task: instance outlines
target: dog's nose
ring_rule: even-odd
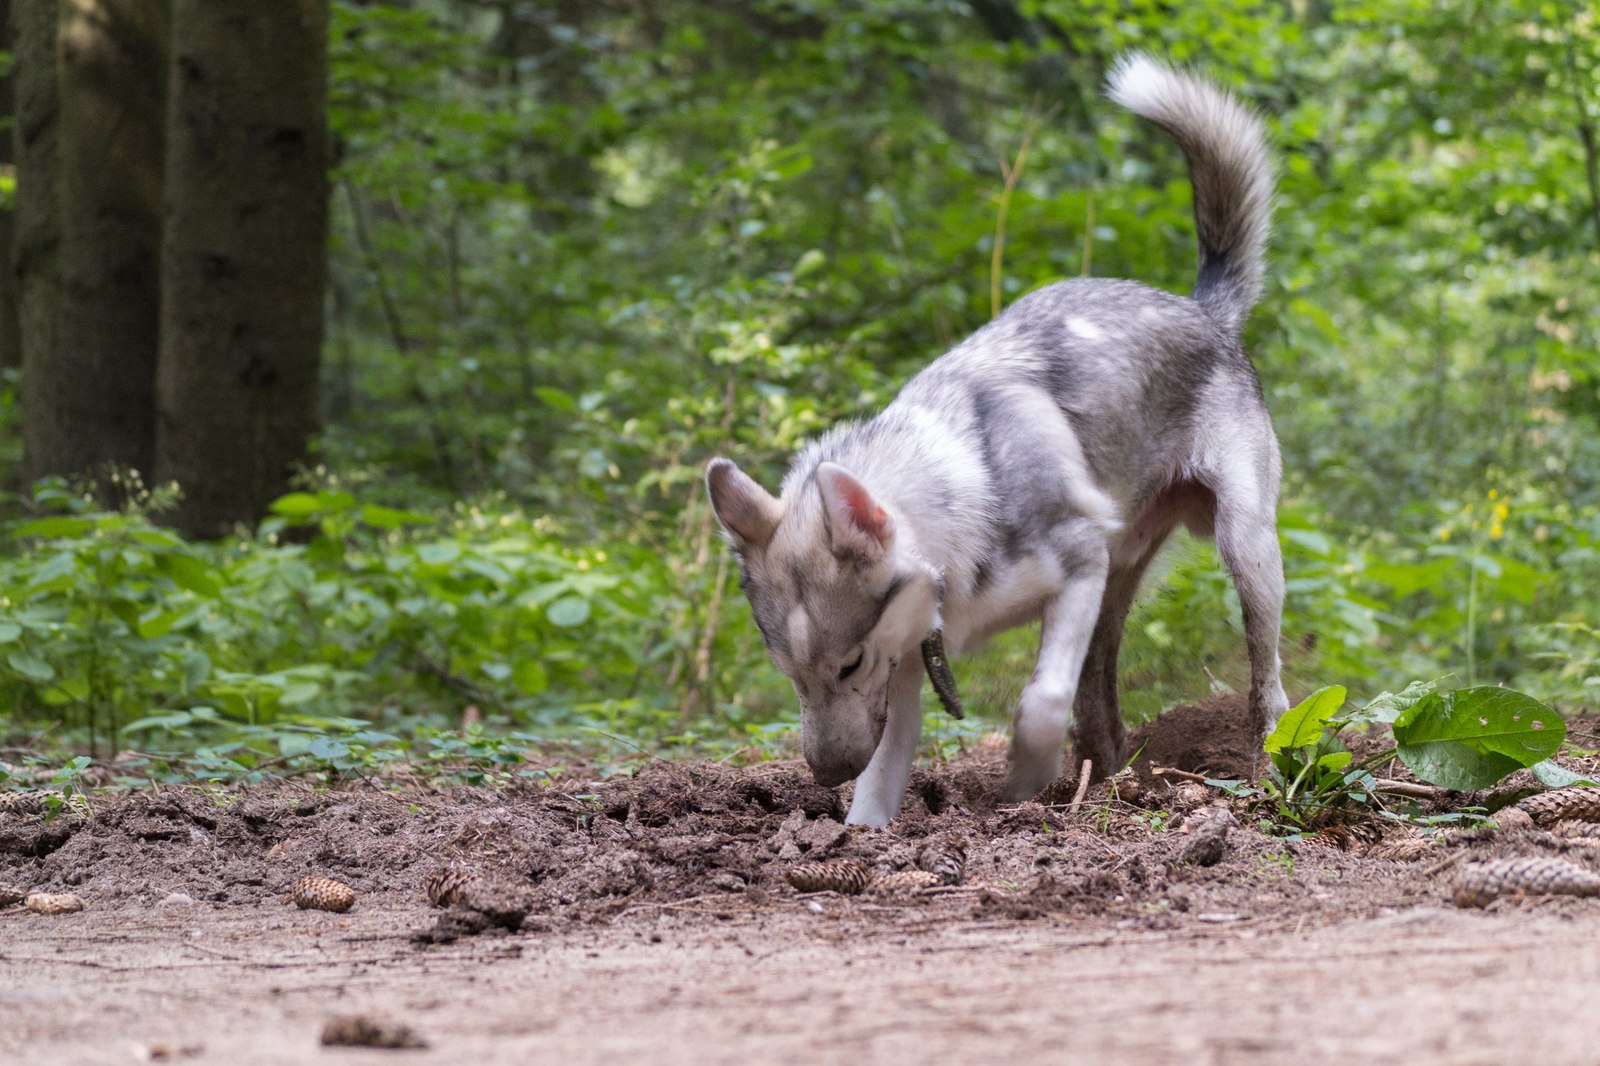
[[[856,778],[864,767],[847,760],[827,759],[814,759],[808,756],[807,761],[817,783],[825,787],[834,787]]]

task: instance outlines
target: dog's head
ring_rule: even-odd
[[[803,752],[818,782],[835,786],[863,771],[883,734],[887,718],[890,680],[895,668],[937,624],[937,572],[916,553],[908,532],[869,488],[841,466],[825,462],[804,478],[791,476],[781,499],[770,494],[727,459],[714,459],[707,468],[707,484],[715,512],[738,554],[742,582],[770,655],[794,685],[801,706]]]

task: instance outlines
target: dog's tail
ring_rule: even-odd
[[[1199,272],[1193,296],[1232,335],[1237,336],[1262,290],[1264,259],[1275,180],[1261,120],[1228,92],[1205,80],[1171,68],[1141,53],[1122,56],[1109,75],[1108,88],[1112,100],[1163,128],[1176,140],[1189,161],[1200,254]]]

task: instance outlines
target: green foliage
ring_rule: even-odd
[[[59,487],[46,488],[0,554],[0,692],[18,736],[206,751],[198,772],[234,775],[282,758],[300,767],[316,737],[339,737],[326,766],[370,767],[393,735],[412,746],[475,706],[494,729],[586,733],[594,743],[780,748],[794,697],[763,653],[698,480],[706,458],[723,453],[775,486],[793,447],[831,425],[878,410],[911,373],[989,318],[991,280],[1008,301],[1062,276],[1126,276],[1184,293],[1196,269],[1182,154],[1162,135],[1102,102],[1100,84],[1115,54],[1141,47],[1205,69],[1264,111],[1282,172],[1267,293],[1246,331],[1284,446],[1285,667],[1292,691],[1342,677],[1359,700],[1393,677],[1456,675],[1467,685],[1513,684],[1563,709],[1592,707],[1600,673],[1600,368],[1600,26],[1585,6],[1529,0],[1488,5],[1348,0],[1333,4],[1088,2],[914,3],[909,0],[627,4],[334,1],[330,122],[338,143],[322,459],[329,471],[226,545],[185,544],[137,512],[94,512]],[[1235,592],[1212,547],[1181,538],[1153,573],[1124,639],[1124,703],[1131,718],[1249,683]],[[1009,716],[1037,645],[1024,631],[957,665],[979,730]],[[1363,787],[1308,743],[1284,747],[1300,789]],[[1003,262],[991,279],[998,193],[1025,131],[1037,128],[1006,214]],[[16,373],[0,370],[0,469],[17,465]]]
[[[1374,770],[1398,758],[1419,780],[1449,789],[1465,791],[1492,787],[1514,771],[1531,767],[1551,784],[1581,781],[1548,762],[1565,740],[1565,725],[1559,715],[1532,697],[1506,688],[1478,687],[1440,692],[1436,683],[1414,682],[1398,694],[1385,692],[1363,707],[1343,711],[1348,690],[1341,686],[1322,687],[1285,713],[1264,744],[1272,764],[1261,793],[1280,819],[1299,828],[1314,828],[1340,810],[1363,805],[1381,810]],[[1339,737],[1340,730],[1354,723],[1391,724],[1396,746],[1381,747],[1358,763]]]

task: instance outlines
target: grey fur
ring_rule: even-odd
[[[1280,457],[1256,373],[1240,345],[1239,329],[1260,291],[1272,182],[1260,122],[1220,90],[1140,56],[1118,64],[1111,79],[1112,96],[1167,128],[1184,148],[1193,171],[1202,267],[1193,299],[1127,281],[1088,279],[1057,283],[1028,295],[915,377],[879,417],[833,430],[798,454],[776,499],[723,459],[713,460],[707,474],[714,506],[740,557],[742,581],[769,649],[800,695],[805,755],[824,784],[859,776],[849,820],[883,825],[899,808],[920,731],[918,645],[936,630],[957,654],[1000,630],[1043,618],[1039,661],[1017,711],[1007,798],[1026,799],[1059,773],[1063,743],[1075,712],[1075,758],[1090,758],[1101,777],[1120,767],[1124,734],[1117,702],[1116,663],[1123,622],[1145,567],[1177,523],[1215,536],[1241,596],[1252,668],[1250,723],[1259,736],[1286,706],[1277,671],[1283,580],[1275,530]]]

